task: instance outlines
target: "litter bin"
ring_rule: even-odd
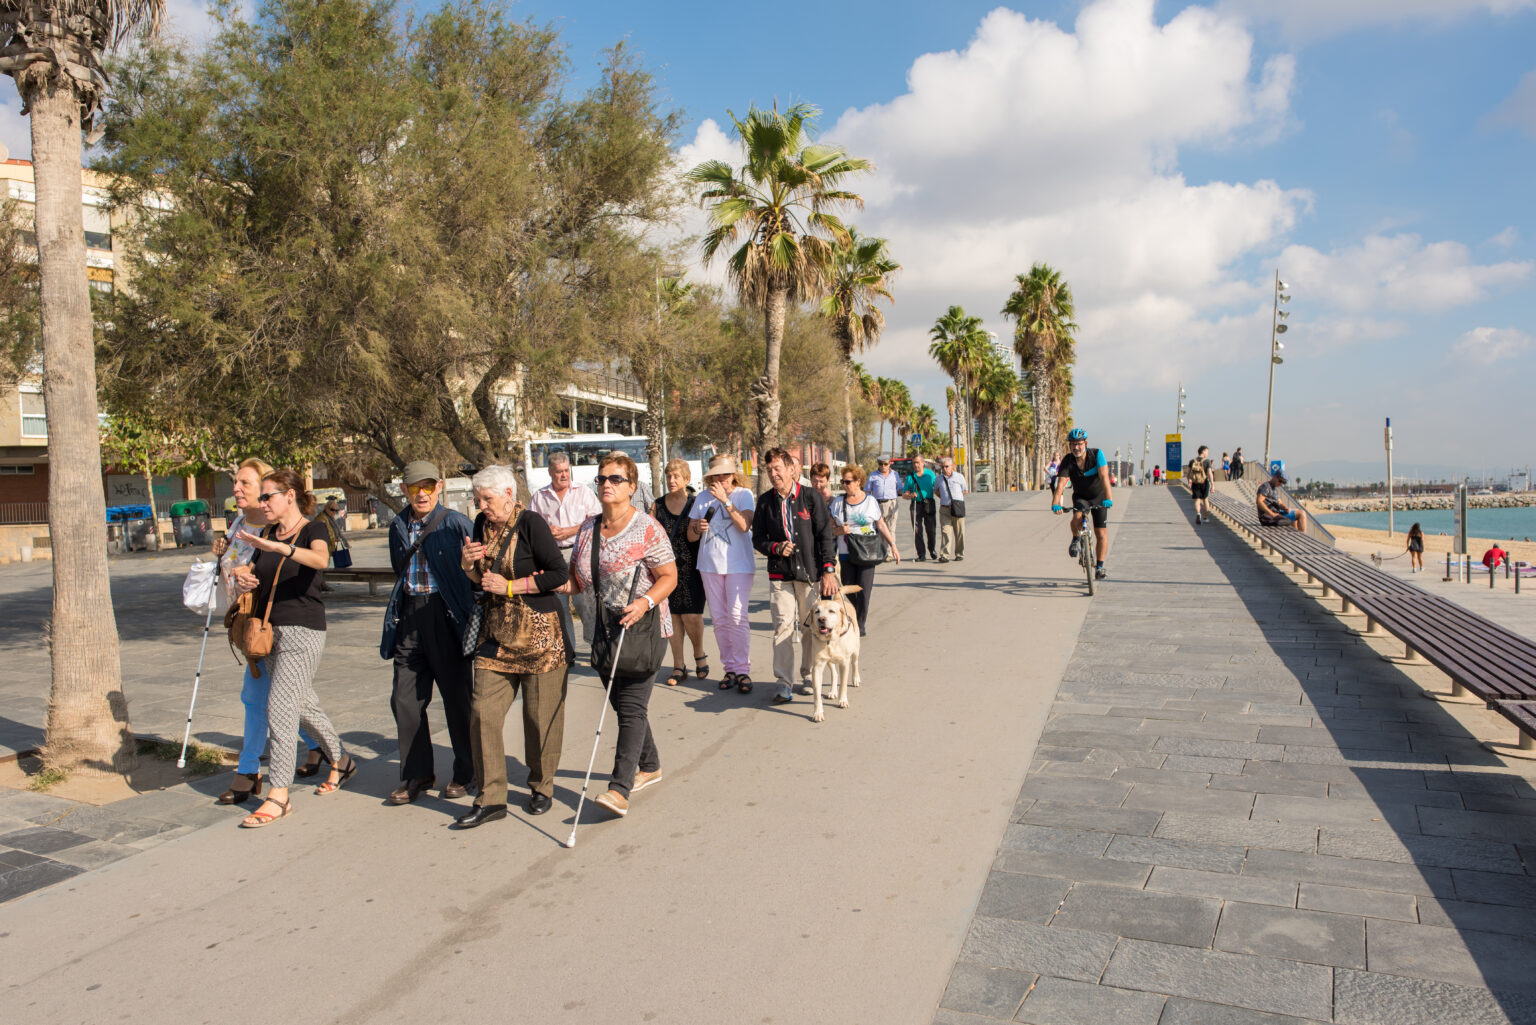
[[[200,499],[173,503],[170,512],[173,534],[177,547],[200,545],[210,545],[212,540],[211,519],[208,504]]]
[[[135,549],[155,550],[158,546],[155,536],[155,525],[151,518],[151,508],[147,505],[128,505],[107,508],[107,523],[118,525],[122,532],[123,550],[131,551]]]

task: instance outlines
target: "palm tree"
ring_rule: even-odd
[[[961,432],[960,438],[967,452],[966,459],[973,460],[971,431],[970,398],[978,372],[991,352],[990,341],[982,327],[982,318],[967,315],[961,306],[951,306],[936,322],[930,330],[930,354],[955,381],[959,389]],[[952,443],[955,435],[953,423],[950,431]]]
[[[684,180],[701,187],[700,202],[708,207],[710,227],[700,245],[706,265],[725,247],[742,241],[728,259],[728,276],[742,303],[764,310],[765,372],[753,387],[760,451],[780,445],[779,374],[786,308],[820,293],[831,278],[835,246],[849,242],[851,234],[831,211],[844,206],[862,206],[862,197],[840,186],[853,174],[874,169],[870,161],[849,156],[839,148],[812,142],[809,131],[819,113],[816,107],[801,103],[782,112],[751,107],[743,120],[730,115],[745,158],[739,173],[724,161],[708,160],[689,171]],[[767,488],[766,465],[759,472],[759,489]]]
[[[819,306],[819,312],[828,319],[847,371],[844,392],[849,462],[856,462],[851,396],[853,356],[875,346],[884,327],[884,317],[877,305],[878,300],[894,301],[889,289],[890,278],[901,268],[888,254],[886,239],[860,236],[850,225],[846,239],[835,246],[832,255],[827,294]]]
[[[957,390],[952,386],[947,386],[945,392],[946,406],[949,428],[948,434],[951,441],[955,436],[955,425],[957,398]],[[953,457],[954,453],[951,449],[949,454]]]
[[[894,379],[886,379],[882,385],[881,398],[881,414],[891,424],[893,449],[897,455],[905,456],[905,434],[901,427],[910,420],[909,413],[912,405],[910,390],[904,382]],[[897,446],[897,433],[902,433],[901,445]]]
[[[0,0],[0,35],[8,41],[0,55],[0,70],[13,78],[30,119],[46,412],[49,431],[49,519],[54,587],[50,631],[52,674],[44,757],[53,768],[126,771],[134,762],[134,748],[121,686],[121,668],[102,526],[105,520],[92,317],[88,289],[82,213],[82,149],[108,86],[102,62],[105,53],[139,30],[154,33],[166,7],[162,0]]]
[[[1075,308],[1070,287],[1057,271],[1042,263],[1036,263],[1027,274],[1016,275],[1017,286],[1001,312],[1016,321],[1014,346],[1027,368],[1035,419],[1032,480],[1038,483],[1044,476],[1044,448],[1054,442],[1056,432],[1052,414],[1061,397],[1055,392],[1061,381],[1053,370],[1064,365],[1070,368],[1073,334],[1077,327],[1073,322]]]
[[[999,463],[999,451],[1002,440],[1001,424],[1017,391],[1018,379],[1012,368],[993,350],[988,348],[988,357],[977,375],[973,401],[979,413],[985,416],[988,453],[994,464],[994,474],[1001,477],[1002,469]]]

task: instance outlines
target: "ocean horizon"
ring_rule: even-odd
[[[1511,508],[1473,508],[1468,510],[1468,536],[1498,539],[1521,540],[1536,537],[1536,507],[1515,507]],[[1425,533],[1451,535],[1454,523],[1453,511],[1448,509],[1431,510],[1397,510],[1393,516],[1394,531],[1405,534],[1414,522],[1418,522]],[[1387,527],[1387,513],[1383,511],[1317,513],[1316,517],[1320,523],[1386,531]]]

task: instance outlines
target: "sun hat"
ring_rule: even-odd
[[[406,484],[413,484],[428,480],[439,481],[443,479],[436,465],[428,460],[417,460],[409,463],[405,466],[402,476],[402,482]]]
[[[724,453],[716,453],[710,460],[704,476],[706,478],[721,475],[735,475],[738,471],[736,460],[732,455]]]

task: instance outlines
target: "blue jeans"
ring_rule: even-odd
[[[271,680],[270,673],[264,669],[260,677],[253,677],[249,663],[245,671],[242,688],[241,699],[245,709],[244,720],[244,735],[237,767],[238,772],[246,774],[258,773],[260,766],[260,758],[267,746],[268,730],[268,718],[267,709]],[[319,746],[301,727],[299,736],[309,750],[314,750]]]

